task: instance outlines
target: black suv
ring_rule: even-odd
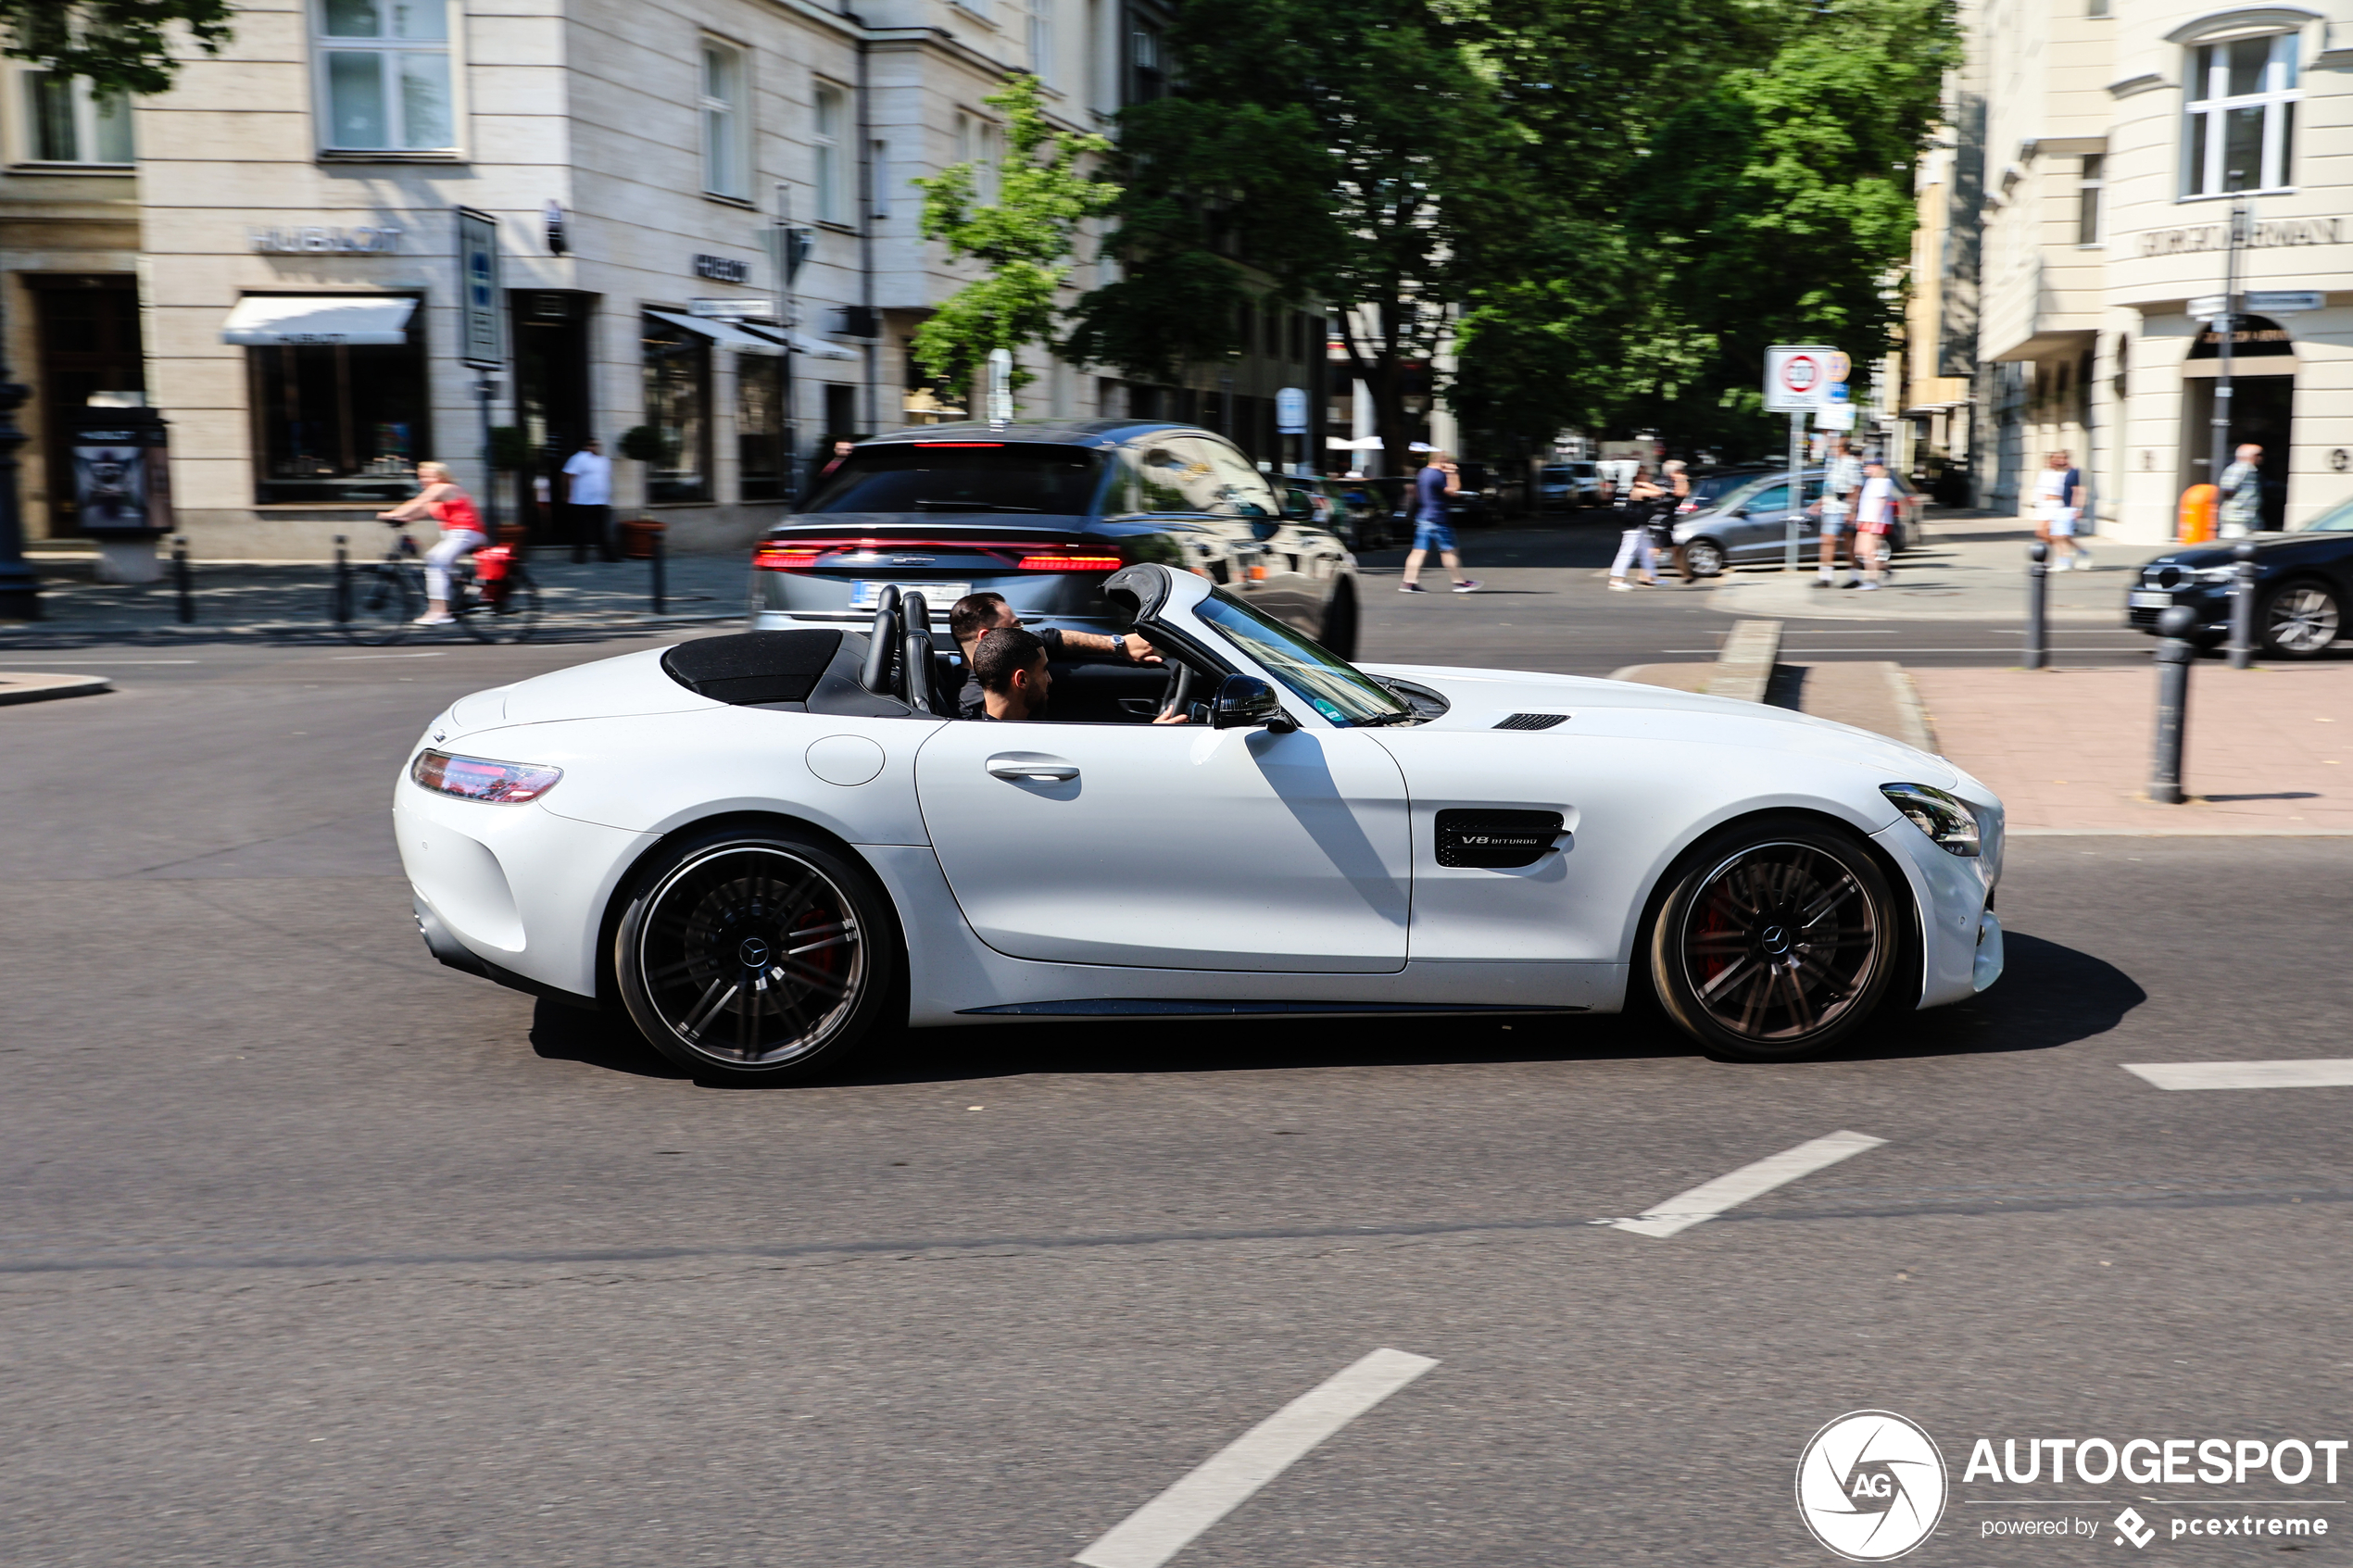
[[[1358,621],[1354,561],[1340,537],[1318,521],[1305,494],[1283,490],[1227,439],[1199,427],[1128,419],[1076,422],[963,423],[915,428],[862,443],[816,482],[799,512],[764,536],[754,553],[754,626],[869,623],[887,585],[923,593],[935,619],[967,592],[996,591],[1023,620],[1080,630],[1114,630],[1101,583],[1123,566],[1153,560],[1209,577],[1345,658],[1354,657]]]

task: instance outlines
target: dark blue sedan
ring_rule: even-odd
[[[2294,533],[2253,534],[2256,571],[2255,633],[2260,651],[2272,657],[2296,659],[2318,656],[2346,633],[2347,606],[2353,601],[2353,500],[2346,501]],[[2191,608],[2199,617],[2193,639],[2210,647],[2228,638],[2235,540],[2181,548],[2147,562],[2128,596],[2128,624],[2154,634],[2160,611],[2177,603]]]

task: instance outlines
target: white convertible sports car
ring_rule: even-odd
[[[548,998],[624,1010],[653,1046],[704,1077],[779,1080],[836,1060],[878,1028],[1051,1019],[1613,1012],[1643,988],[1707,1050],[1771,1060],[1830,1048],[1884,1009],[1936,1007],[1984,990],[2001,972],[2001,932],[1992,909],[2002,840],[1999,801],[1952,764],[1876,735],[1774,709],[1608,681],[1481,670],[1352,666],[1194,573],[1139,563],[1106,581],[1109,607],[1166,659],[1118,673],[1154,691],[1097,706],[1101,721],[954,720],[920,596],[886,595],[871,634],[830,627],[728,634],[588,664],[463,698],[430,724],[396,785],[396,831],[425,941],[441,961]]]

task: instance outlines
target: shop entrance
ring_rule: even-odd
[[[535,480],[547,479],[551,500],[562,499],[561,466],[594,430],[589,395],[589,332],[596,295],[568,291],[514,291],[510,298],[513,330],[516,411],[525,450],[522,468],[516,476],[515,516],[525,521],[533,545],[562,543],[552,508],[537,506]],[[613,456],[613,433],[607,433],[605,451]]]
[[[2230,446],[2251,443],[2262,445],[2263,508],[2261,528],[2276,532],[2284,527],[2295,383],[2294,373],[2233,374]],[[2184,379],[2184,486],[2209,482],[2215,381],[2212,377],[2188,377]]]
[[[144,363],[135,279],[128,274],[67,275],[24,274],[22,280],[33,295],[38,354],[38,378],[49,534],[54,537],[80,535],[69,448],[72,411],[86,406],[93,393],[144,393]]]

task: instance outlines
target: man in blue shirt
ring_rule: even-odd
[[[1433,451],[1415,481],[1414,544],[1403,565],[1401,592],[1422,593],[1417,578],[1428,553],[1433,547],[1441,553],[1442,563],[1453,580],[1453,591],[1461,595],[1478,590],[1480,583],[1463,577],[1454,534],[1447,521],[1446,497],[1460,492],[1459,470],[1444,451]]]

